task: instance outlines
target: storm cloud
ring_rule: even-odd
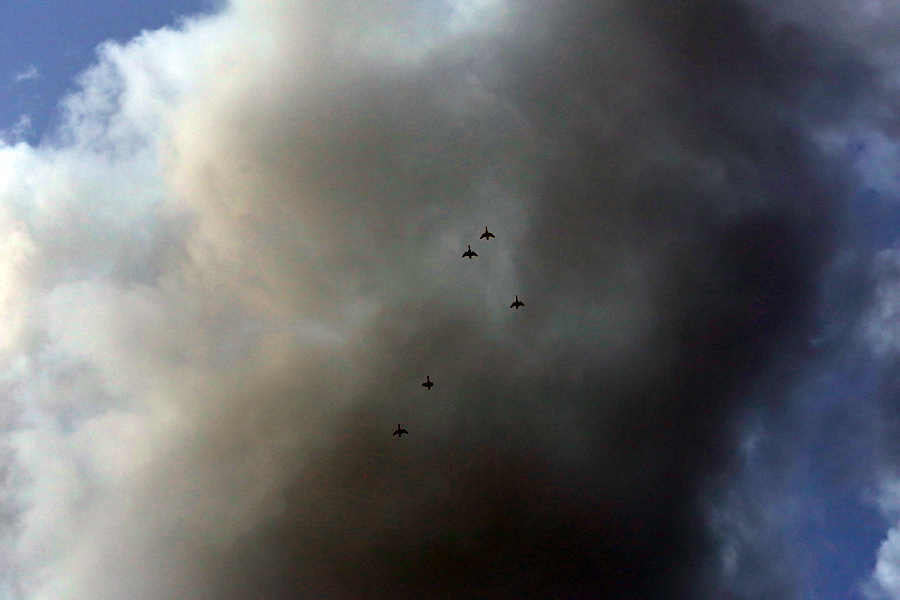
[[[834,350],[824,340],[821,296],[829,270],[854,238],[846,222],[847,203],[865,178],[839,144],[861,126],[888,138],[896,131],[885,50],[893,47],[890,32],[865,45],[852,40],[878,22],[815,20],[815,10],[736,1],[656,2],[271,2],[235,0],[219,13],[101,48],[78,93],[63,102],[64,125],[37,147],[9,144],[0,150],[4,396],[3,578],[13,596],[31,599],[444,598],[791,598],[800,589],[782,540],[766,520],[771,498],[747,495],[742,483],[749,417],[783,411],[799,372]],[[832,340],[855,335],[879,299],[879,275],[864,271],[872,252],[846,269],[862,283],[830,322]],[[411,434],[398,440],[389,435],[399,421]],[[460,260],[468,243],[480,256]],[[486,224],[497,239],[477,239]],[[516,293],[526,306],[508,309]]]

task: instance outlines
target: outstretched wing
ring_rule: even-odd
[[[478,254],[473,251],[471,253],[472,256],[476,256],[477,258]]]
[[[402,429],[401,428],[400,433],[408,434],[408,431],[404,429]]]
[[[510,308],[514,308],[516,306],[516,302],[515,302],[511,304],[510,307]]]

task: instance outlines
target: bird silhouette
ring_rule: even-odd
[[[491,238],[496,237],[495,235],[489,232],[487,226],[485,228],[485,232],[481,235],[479,239],[485,239],[485,238],[489,240]]]
[[[396,431],[392,434],[402,438],[403,433],[408,435],[409,432],[401,427],[399,423],[398,422],[398,427]]]
[[[479,255],[477,254],[471,250],[471,246],[469,245],[468,244],[468,249],[462,256],[463,258],[468,257],[471,259],[474,255],[476,257]]]
[[[510,308],[516,308],[517,311],[520,306],[524,306],[524,302],[519,301],[518,297],[516,294],[516,299],[514,303],[511,304]]]
[[[430,382],[430,376],[426,376],[426,382],[425,382],[420,385],[427,388],[430,392],[431,387],[434,385],[433,382]]]

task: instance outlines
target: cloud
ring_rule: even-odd
[[[875,567],[870,578],[863,588],[867,598],[882,600],[900,597],[900,555],[898,555],[898,528],[894,526],[888,530],[886,537],[878,549]],[[898,484],[896,478],[884,478],[882,484],[878,499],[881,510],[892,521],[896,522],[900,505],[898,501]]]
[[[893,308],[897,291],[897,253],[894,249],[881,251],[873,262],[873,278],[876,283],[874,299],[864,330],[869,347],[886,364],[874,397],[874,401],[878,416],[872,436],[877,440],[873,462],[876,466],[879,486],[878,503],[882,514],[891,525],[877,552],[875,566],[864,588],[867,597],[880,600],[900,597],[900,555],[898,551],[898,518],[899,514],[897,467],[900,463],[896,448],[896,438],[898,426],[896,398],[897,374],[897,340],[896,315]]]
[[[15,83],[19,83],[25,81],[29,81],[37,79],[43,76],[35,65],[29,65],[29,67],[25,70],[15,74],[13,79]]]
[[[840,243],[834,223],[856,179],[850,167],[819,147],[813,134],[856,117],[852,109],[879,85],[877,74],[854,49],[769,20],[756,5],[740,3],[455,3],[371,2],[297,3],[243,1],[212,15],[100,48],[99,63],[80,78],[81,91],[63,101],[64,125],[46,145],[0,148],[0,208],[12,234],[0,268],[10,274],[3,319],[6,360],[8,491],[16,511],[6,518],[7,578],[29,599],[320,597],[707,597],[723,589],[761,598],[790,587],[790,576],[761,563],[778,563],[779,544],[740,521],[767,522],[735,499],[728,514],[710,509],[710,478],[735,467],[735,413],[781,395],[784,383],[770,367],[805,355],[820,274]],[[476,246],[478,260],[458,259],[486,224],[498,238]],[[704,578],[724,557],[741,568]],[[778,586],[750,585],[762,573],[778,573]],[[398,420],[411,434],[401,440],[389,437]],[[527,304],[521,312],[507,309],[515,293]],[[436,384],[429,393],[418,385],[427,373]],[[841,85],[815,90],[822,76]]]
[[[2,139],[4,143],[8,145],[23,141],[31,130],[32,125],[31,118],[27,115],[21,115],[18,121],[11,127],[5,130],[0,130],[0,139]]]

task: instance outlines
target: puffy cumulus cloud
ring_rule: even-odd
[[[81,78],[82,91],[63,102],[64,126],[41,146],[4,146],[0,152],[4,279],[5,449],[4,578],[23,599],[156,598],[559,597],[681,598],[737,590],[745,597],[771,597],[792,583],[778,565],[778,544],[725,513],[739,501],[711,508],[710,474],[734,468],[736,405],[780,396],[782,364],[804,355],[820,271],[835,247],[834,218],[854,180],[845,164],[818,146],[816,134],[854,117],[852,107],[881,83],[856,50],[770,19],[759,6],[735,2],[447,2],[291,2],[238,0],[211,16],[100,48],[99,62]],[[389,435],[398,420],[412,433],[400,441]],[[459,259],[468,242],[481,255],[471,262]],[[515,293],[527,304],[522,311],[507,309]],[[822,76],[841,84],[816,94]],[[418,386],[427,373],[436,384],[431,392]],[[751,584],[774,573],[778,586]],[[498,238],[477,241],[486,224]]]

